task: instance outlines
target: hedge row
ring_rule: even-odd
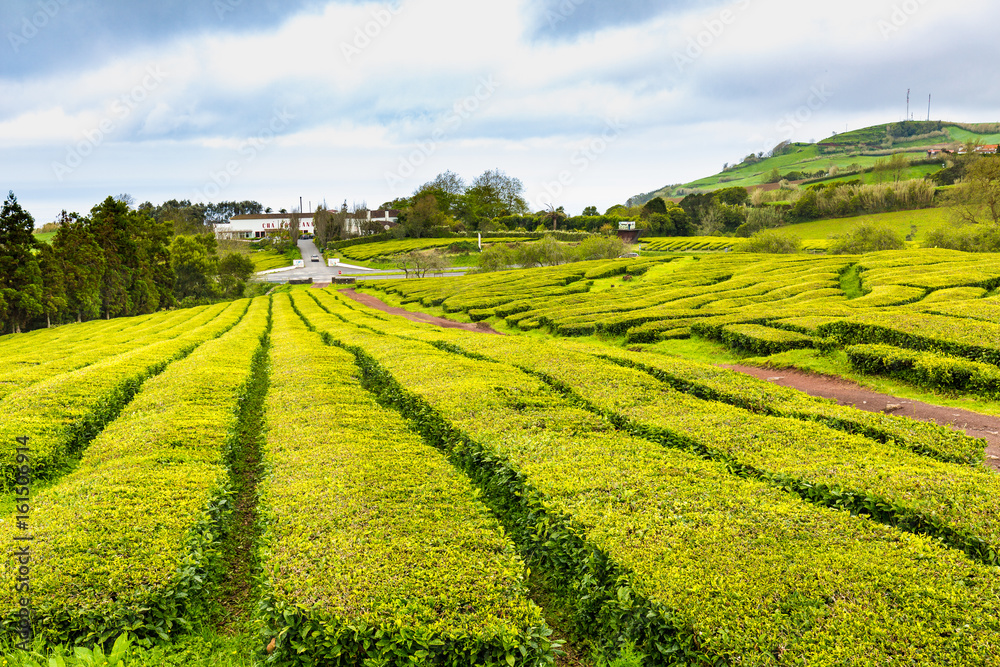
[[[926,352],[917,352],[886,345],[854,345],[846,347],[845,351],[852,365],[861,372],[897,377],[906,381],[935,390],[970,392],[991,400],[1000,399],[1000,370],[997,366]]]
[[[477,239],[451,238],[422,238],[418,239],[411,239],[389,240],[373,244],[367,244],[341,248],[341,254],[345,257],[361,261],[366,261],[381,256],[390,256],[405,253],[416,250],[422,250],[446,247],[459,243],[477,243]],[[536,240],[530,238],[508,237],[484,239],[484,245],[496,243],[519,243]]]
[[[993,612],[998,590],[992,571],[926,539],[839,512],[812,506],[771,486],[732,476],[725,466],[609,429],[606,421],[573,406],[546,385],[508,365],[467,358],[353,326],[304,301],[307,316],[334,339],[349,341],[363,366],[366,384],[462,462],[531,564],[553,583],[577,630],[608,643],[635,641],[647,655],[647,663],[774,665],[986,664],[994,658],[1000,621]],[[351,312],[336,308],[333,314],[349,317]]]
[[[538,608],[526,597],[523,565],[496,520],[490,516],[466,478],[409,429],[397,412],[379,406],[352,377],[357,371],[353,354],[322,344],[319,336],[308,331],[284,295],[276,297],[271,391],[267,401],[268,428],[266,465],[270,472],[261,485],[261,503],[266,512],[263,557],[266,594],[260,608],[267,635],[277,639],[269,664],[343,666],[367,664],[475,665],[494,666],[552,664],[550,633]],[[303,395],[312,400],[305,412],[300,404]]]
[[[867,312],[858,314],[848,319],[821,325],[816,329],[820,336],[834,338],[845,345],[866,344],[882,344],[923,351],[930,351],[1000,366],[1000,324],[925,314],[894,312]]]
[[[760,414],[814,421],[844,432],[858,434],[884,443],[893,443],[897,446],[941,461],[977,465],[984,460],[985,441],[939,425],[886,414],[861,411],[748,376],[701,363],[650,353],[611,353],[595,347],[585,347],[586,351],[623,366],[642,370],[679,391],[707,400],[722,402]]]
[[[175,338],[170,331],[157,343],[155,334],[143,338],[145,345],[22,389],[7,396],[0,405],[0,487],[7,490],[13,485],[16,473],[14,437],[27,435],[32,438],[33,465],[37,479],[51,479],[64,471],[106,424],[113,421],[149,378],[159,374],[173,362],[186,356],[204,342],[217,337],[236,324],[247,310],[248,301],[229,303],[224,308],[214,308],[203,316],[196,314],[192,321],[193,328]],[[207,318],[207,323],[197,324]]]
[[[560,346],[489,336],[470,336],[457,332],[448,334],[448,338],[461,340],[464,347],[544,375],[570,390],[611,421],[637,435],[709,456],[745,474],[763,478],[816,502],[867,514],[916,532],[931,534],[989,564],[1000,563],[1000,527],[994,519],[1000,515],[1000,478],[984,468],[944,463],[901,450],[896,446],[832,430],[821,424],[754,414],[738,408],[681,394],[643,374]]]
[[[733,324],[721,327],[721,340],[726,346],[741,352],[765,356],[794,349],[809,348],[813,347],[813,337],[790,331],[753,324]],[[698,322],[691,326],[694,331],[699,332]]]
[[[204,324],[219,314],[226,306],[218,306],[129,318],[118,318],[108,321],[115,326],[95,327],[61,327],[54,330],[63,332],[58,339],[48,340],[31,339],[17,349],[9,349],[0,355],[0,399],[22,388],[89,365],[110,357],[137,349],[151,342],[175,337],[188,329]]]
[[[223,457],[228,433],[236,433],[236,412],[259,387],[266,368],[267,299],[256,299],[239,324],[145,384],[126,412],[105,430],[87,450],[77,470],[53,486],[33,494],[30,526],[32,534],[31,579],[35,632],[54,642],[101,643],[126,631],[140,637],[166,637],[202,611],[201,593],[209,585],[218,562],[219,520],[229,507],[229,480]],[[4,562],[0,590],[4,630],[17,626],[14,561]],[[11,515],[0,522],[0,539],[11,545],[18,530]]]

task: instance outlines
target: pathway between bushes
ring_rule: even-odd
[[[810,373],[793,369],[773,369],[735,365],[723,365],[722,367],[756,377],[779,385],[793,388],[814,396],[833,399],[841,405],[849,405],[865,411],[887,413],[948,426],[956,430],[963,430],[969,436],[986,439],[988,445],[986,451],[986,465],[1000,472],[1000,418],[960,409],[935,405],[875,392],[843,378]]]
[[[772,369],[735,365],[722,365],[722,367],[802,391],[813,396],[832,399],[843,405],[850,405],[869,412],[883,412],[947,426],[956,430],[962,430],[969,436],[986,439],[987,444],[985,465],[1000,472],[1000,418],[955,408],[934,405],[874,392],[844,378],[810,373],[793,369]],[[390,306],[370,295],[357,293],[353,288],[339,292],[366,306],[391,314],[402,316],[413,321],[484,333],[501,334],[485,323],[468,324]]]

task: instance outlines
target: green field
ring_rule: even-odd
[[[1000,476],[984,464],[984,442],[936,424],[854,409],[718,368],[725,361],[799,365],[889,385],[893,391],[1000,415],[1000,258],[930,249],[852,256],[677,253],[446,278],[373,281],[360,289],[407,308],[495,326],[504,336],[417,323],[367,308],[331,289],[283,288],[271,296],[138,317],[95,321],[0,337],[0,456],[0,541],[32,534],[30,568],[37,665],[69,645],[111,647],[127,631],[129,665],[444,665],[605,667],[623,653],[618,665],[988,665],[999,650]],[[7,665],[32,665],[13,645],[19,625],[18,566],[9,558],[0,570],[1,650]],[[18,437],[28,437],[33,478],[25,478]]]
[[[296,249],[291,249],[285,253],[280,253],[273,250],[260,250],[251,252],[249,255],[254,264],[254,272],[258,273],[263,271],[267,271],[291,266],[293,261],[301,258],[301,253]]]
[[[51,244],[57,232],[49,232],[41,233],[37,232],[33,235],[37,241],[41,243],[46,243]]]
[[[1000,143],[1000,134],[977,134],[949,123],[943,123],[944,136],[909,139],[895,139],[891,148],[878,143],[886,136],[886,125],[869,127],[828,138],[819,143],[833,145],[826,148],[817,144],[795,143],[787,154],[766,158],[753,164],[739,165],[714,175],[676,186],[667,186],[639,197],[642,202],[657,197],[681,197],[693,191],[711,191],[726,187],[753,187],[761,185],[765,177],[776,167],[782,175],[794,171],[806,172],[829,171],[833,166],[843,171],[853,168],[868,169],[895,150],[905,152],[912,160],[926,158],[926,146],[941,144],[959,145],[969,141],[977,141],[987,145]],[[938,165],[917,165],[909,169],[906,178],[921,178],[940,169]],[[831,180],[833,182],[861,178],[866,184],[874,181],[874,175],[855,173]]]

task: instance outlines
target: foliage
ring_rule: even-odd
[[[524,592],[524,567],[496,520],[490,516],[466,478],[457,474],[441,454],[426,444],[396,412],[382,407],[351,377],[358,373],[353,354],[322,344],[320,336],[307,330],[284,295],[276,303],[273,391],[268,399],[268,476],[262,487],[262,502],[267,511],[265,544],[265,595],[259,609],[267,637],[277,640],[268,664],[295,665],[425,664],[430,665],[551,665],[551,643],[541,613]],[[315,314],[317,305],[300,291],[294,303]],[[316,402],[304,415],[297,400],[302,395],[316,396]],[[363,548],[357,548],[363,530]]]
[[[796,253],[801,251],[802,243],[797,236],[770,229],[765,229],[755,233],[748,239],[734,246],[734,250],[738,252],[759,253]]]
[[[686,438],[709,439],[732,451],[766,452],[789,462],[800,459],[801,447],[821,449],[832,438],[840,449],[854,446],[898,458],[898,449],[804,424],[758,423],[748,416],[734,428],[735,413],[712,404],[681,418],[675,416],[681,396],[621,389],[621,369],[613,369],[614,383],[605,382],[599,365],[561,364],[566,347],[531,362],[545,371],[522,372],[522,360],[553,346],[533,345],[513,363],[476,352],[464,354],[450,343],[432,347],[409,339],[427,334],[426,328],[402,322],[379,322],[319,296],[334,315],[307,314],[333,340],[349,340],[363,367],[367,385],[455,458],[470,475],[536,570],[554,584],[576,629],[603,645],[631,642],[652,661],[684,660],[707,663],[749,656],[771,665],[778,646],[806,664],[837,664],[839,641],[848,635],[853,657],[864,656],[867,665],[913,654],[915,637],[937,657],[970,651],[992,656],[989,640],[976,648],[942,633],[913,630],[943,615],[926,607],[960,599],[982,612],[954,615],[958,624],[990,614],[995,587],[985,568],[924,538],[837,512],[825,511],[786,495],[796,487],[794,475],[776,475],[764,482],[732,476],[734,468],[749,476],[750,466],[708,461],[675,448]],[[946,585],[941,568],[956,568],[955,576],[971,567],[983,576],[974,580],[985,589],[973,594],[965,582],[930,600],[920,581]],[[851,581],[851,618],[828,613],[823,598]],[[574,392],[603,392],[603,400],[635,412],[636,420],[615,420],[615,413]],[[947,471],[964,479],[963,494],[972,492],[972,480],[988,482],[988,472],[954,465]],[[455,333],[455,338],[516,349],[526,341]],[[905,458],[922,481],[934,478],[935,462],[913,456]],[[677,420],[667,433],[642,423],[639,414]],[[833,504],[833,490],[817,482],[815,502]],[[847,494],[843,506],[864,506],[855,494]],[[875,638],[866,628],[894,629]],[[894,590],[894,600],[885,607],[885,589]],[[882,501],[868,500],[878,510]]]
[[[860,371],[876,375],[889,375],[938,391],[959,391],[977,394],[991,400],[996,400],[1000,395],[1000,370],[997,366],[928,352],[918,352],[885,345],[851,345],[845,350],[852,365]]]
[[[240,323],[218,338],[203,344],[188,357],[172,364],[158,377],[144,384],[129,408],[90,444],[76,470],[53,485],[34,494],[32,504],[34,533],[32,590],[35,603],[35,632],[57,642],[104,642],[128,631],[141,639],[166,639],[205,611],[203,594],[217,575],[219,520],[229,510],[228,475],[222,461],[228,433],[236,433],[237,409],[256,387],[250,364],[267,340],[261,337],[267,327],[268,301],[255,300]],[[12,570],[3,572],[3,609],[15,610]],[[17,625],[16,614],[8,610],[2,620],[6,631]],[[3,538],[12,541],[13,523],[0,525]]]
[[[31,319],[46,312],[41,268],[35,253],[37,243],[33,235],[34,218],[19,205],[13,192],[9,192],[0,212],[0,329],[4,332],[19,332],[26,327]]]
[[[888,227],[870,223],[860,223],[841,236],[833,238],[829,250],[830,254],[856,254],[901,249],[906,245],[904,239],[896,232]]]

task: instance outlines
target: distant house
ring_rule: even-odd
[[[216,239],[248,240],[262,239],[290,226],[291,214],[286,213],[268,214],[238,215],[231,217],[228,223],[215,226]],[[370,211],[366,210],[348,214],[346,228],[347,234],[362,235],[362,223],[369,221],[380,223],[387,230],[398,223],[399,210],[384,210]],[[315,234],[314,213],[299,214],[299,228],[301,234]]]
[[[987,154],[997,153],[1000,145],[996,144],[992,145],[982,145],[978,146],[974,149],[976,153]]]
[[[932,148],[927,150],[927,154],[928,158],[936,157],[942,154],[954,154],[954,151],[946,148]]]
[[[625,244],[630,245],[634,244],[638,242],[639,231],[636,227],[636,221],[621,221],[619,224],[618,236]]]

